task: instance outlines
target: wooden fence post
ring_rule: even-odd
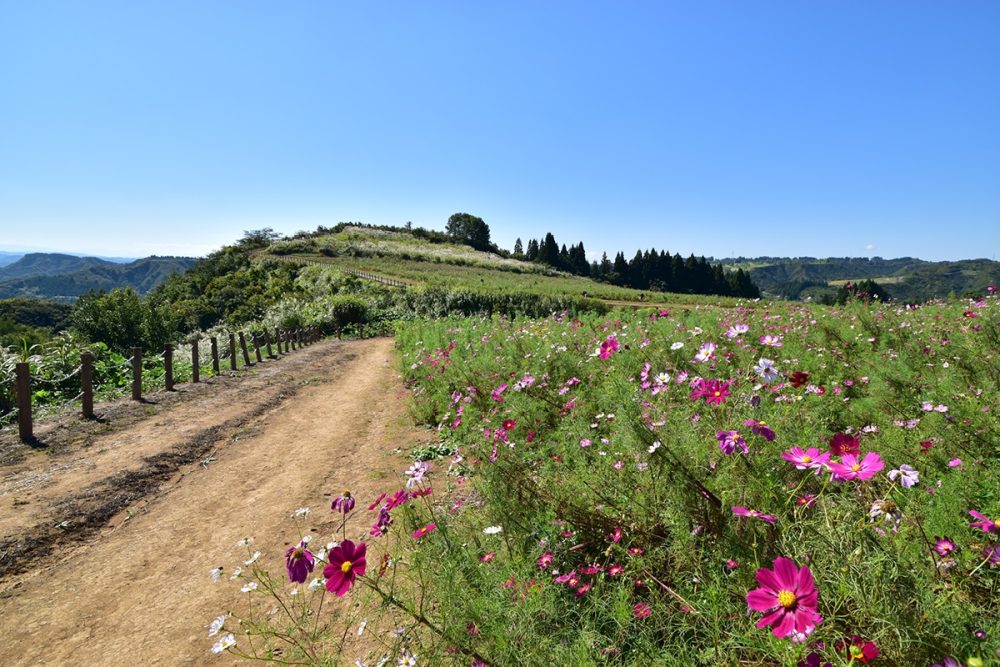
[[[274,329],[274,339],[278,357],[282,352],[280,330],[277,326]]]
[[[16,400],[18,411],[18,426],[20,439],[25,442],[31,441],[33,437],[33,430],[31,396],[30,381],[30,368],[28,363],[21,362],[16,364]]]
[[[296,350],[295,330],[286,333],[290,345],[292,350]]]
[[[271,338],[267,330],[265,329],[263,334],[265,339],[267,357],[272,360],[276,356],[273,354]]]
[[[82,414],[84,418],[91,419],[94,417],[93,406],[93,362],[94,358],[92,353],[88,351],[84,351],[81,355],[81,378],[82,400]]]
[[[251,331],[251,339],[253,344],[255,357],[257,363],[262,363],[262,357],[260,347],[260,343],[259,338],[257,333]]]
[[[199,339],[193,339],[191,351],[192,357],[192,383],[198,383],[200,380],[200,370],[199,347]]]
[[[142,400],[142,347],[132,347],[132,400],[138,401]]]
[[[237,371],[236,350],[236,341],[235,334],[231,333],[229,335],[229,341],[230,371]]]
[[[164,372],[165,382],[165,387],[166,391],[174,391],[173,364],[173,346],[170,344],[165,344],[163,353],[165,374]]]
[[[213,374],[217,376],[220,374],[220,369],[218,345],[218,341],[216,336],[211,336],[210,341],[211,354],[212,360]]]
[[[251,365],[244,333],[241,330],[238,334],[241,351],[245,366],[249,366]]]

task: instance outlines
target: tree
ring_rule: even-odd
[[[552,233],[547,233],[539,249],[539,260],[551,266],[555,267],[559,267],[559,247]]]
[[[488,251],[491,245],[489,228],[483,219],[467,213],[455,213],[447,220],[446,232],[449,236],[461,243],[471,246],[479,250]]]
[[[523,247],[521,239],[518,237],[515,242],[513,250],[514,257],[521,258],[523,255]]]
[[[526,260],[531,261],[535,261],[539,256],[540,251],[539,248],[539,243],[536,239],[531,239],[528,244],[527,251],[525,257]]]

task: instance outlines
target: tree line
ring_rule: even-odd
[[[696,258],[692,253],[686,260],[678,253],[671,255],[668,251],[652,248],[644,251],[638,250],[630,260],[620,250],[611,261],[605,251],[600,261],[588,261],[583,242],[567,246],[558,244],[552,233],[548,233],[541,239],[530,239],[525,247],[520,238],[516,240],[511,257],[544,264],[577,275],[625,287],[643,290],[758,298],[761,293],[744,269],[726,272],[720,264],[710,264],[704,256]]]

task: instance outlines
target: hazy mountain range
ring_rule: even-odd
[[[153,256],[135,260],[115,261],[94,257],[83,257],[59,253],[29,253],[18,256],[12,261],[6,262],[17,253],[3,253],[0,257],[0,298],[29,297],[66,301],[72,301],[91,289],[108,290],[120,287],[131,287],[142,294],[147,293],[167,278],[172,273],[184,271],[196,262],[195,258]]]

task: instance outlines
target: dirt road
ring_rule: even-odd
[[[256,367],[244,377],[187,389],[191,394],[145,407],[151,414],[52,451],[32,451],[0,469],[0,631],[0,665],[125,665],[223,664],[232,662],[210,655],[206,627],[213,617],[234,606],[234,586],[211,583],[210,570],[222,564],[229,571],[246,556],[234,543],[251,535],[273,574],[283,573],[283,552],[297,537],[290,516],[297,507],[312,507],[309,526],[324,543],[339,525],[329,509],[330,496],[350,488],[361,504],[394,484],[405,464],[392,451],[428,439],[428,433],[411,429],[406,414],[407,397],[395,370],[391,339],[362,341],[325,341]],[[349,535],[366,531],[367,512],[348,528]]]

